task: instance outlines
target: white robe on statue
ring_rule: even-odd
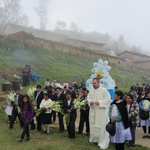
[[[100,87],[96,89],[92,88],[89,93],[87,98],[88,102],[88,103],[90,107],[89,119],[90,127],[90,142],[98,143],[98,145],[101,149],[105,149],[108,148],[109,144],[109,135],[105,128],[107,123],[108,123],[109,119],[108,114],[110,103],[112,102],[110,96],[110,95],[106,89],[102,87]],[[90,103],[90,101],[94,101],[92,102],[98,101],[99,103],[99,105],[94,104],[90,106]]]

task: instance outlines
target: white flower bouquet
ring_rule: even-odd
[[[79,109],[85,105],[86,103],[87,105],[87,100],[84,100],[80,95],[78,98],[73,101],[73,106],[72,104],[71,110],[74,109]],[[64,116],[64,119],[67,125],[70,121],[70,118],[71,114],[70,113],[66,113]]]
[[[8,100],[10,104],[15,103],[16,99],[15,100],[15,95],[14,94],[11,90],[7,96],[7,102]],[[21,108],[18,106],[16,106],[19,114],[21,113]]]
[[[33,106],[33,109],[36,110],[37,110],[37,107],[33,105],[35,105],[34,97],[35,87],[33,86],[29,86],[29,88],[27,90],[27,94],[30,98],[31,102]]]
[[[143,105],[144,109],[148,109],[150,106],[150,102],[147,100],[143,100]]]
[[[73,109],[78,109],[85,105],[86,103],[87,105],[87,100],[84,100],[83,97],[82,99],[80,95],[78,98],[74,100],[73,105]]]
[[[60,112],[61,114],[65,114],[64,113],[61,107],[61,102],[55,101],[53,101],[50,103],[46,106],[45,105],[45,110],[44,110],[40,108],[36,110],[35,109],[36,116],[40,115],[40,114],[45,112],[47,108],[48,109],[51,109],[57,112]]]
[[[27,89],[27,94],[30,98],[34,98],[34,95],[35,87],[31,86]]]

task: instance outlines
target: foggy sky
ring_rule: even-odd
[[[60,20],[61,21],[65,21],[69,27],[71,21],[75,22],[79,27],[85,31],[97,31],[103,33],[108,32],[109,35],[117,39],[121,33],[124,37],[124,41],[132,45],[140,46],[142,49],[150,51],[150,44],[149,40],[150,32],[150,0],[50,0],[49,9],[49,24],[47,29],[55,29],[55,23]],[[38,0],[22,0],[21,4],[24,11],[30,19],[30,24],[39,29],[39,23],[38,18],[33,8],[38,6]]]

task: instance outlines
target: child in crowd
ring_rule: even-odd
[[[29,97],[28,95],[24,95],[23,98],[23,102],[21,106],[21,120],[23,121],[24,127],[23,126],[23,131],[20,138],[17,139],[17,142],[22,142],[26,134],[26,141],[29,141],[30,140],[29,129],[29,124],[32,120],[34,115],[34,112],[32,106],[30,102]]]

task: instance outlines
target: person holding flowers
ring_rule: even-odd
[[[22,120],[24,125],[22,134],[21,134],[20,138],[17,139],[17,142],[22,142],[26,134],[26,139],[24,140],[28,141],[30,140],[29,127],[29,123],[33,120],[34,112],[32,106],[30,102],[29,97],[28,95],[24,95],[23,98],[23,103],[21,105],[21,120]]]
[[[68,136],[70,139],[75,139],[75,123],[77,115],[76,110],[77,109],[73,107],[74,103],[73,104],[74,100],[73,98],[72,100],[72,93],[69,91],[67,91],[66,94],[66,98],[63,102],[63,108],[65,115],[66,113],[69,118],[69,120],[70,121],[66,122],[67,126]]]
[[[59,101],[63,103],[63,102],[65,98],[65,94],[62,93],[64,92],[62,92],[60,87],[58,87],[54,90],[56,90],[56,101],[58,101],[59,103]],[[64,130],[63,115],[63,114],[59,112],[58,113],[59,127],[59,133],[62,133]]]
[[[86,124],[86,134],[89,135],[89,106],[87,103],[81,107],[80,112],[80,118],[78,130],[77,134],[82,134],[84,127],[84,121]],[[87,89],[84,89],[84,95],[82,96],[83,100],[86,100],[89,92]]]
[[[32,104],[34,108],[35,106],[38,110],[40,108],[40,104],[43,98],[43,91],[40,89],[42,88],[41,85],[37,85],[36,88],[36,90],[34,92],[34,96],[35,102]],[[41,115],[39,115],[36,117],[37,125],[37,130],[40,131],[41,131]],[[34,125],[35,127],[33,120],[31,123],[31,129],[33,127],[34,129]]]
[[[48,93],[44,93],[43,95],[44,99],[42,100],[40,104],[40,108],[43,112],[41,115],[41,119],[42,129],[44,133],[49,133],[50,131],[50,124],[52,123],[51,119],[52,113],[52,109],[51,108],[47,108],[47,107],[52,101],[50,98],[49,100]]]
[[[13,88],[12,90],[8,95],[6,99],[6,103],[7,105],[5,109],[5,113],[6,113],[8,117],[8,121],[10,124],[10,118],[11,120],[13,106],[11,104],[12,99],[11,101],[12,98],[14,100],[15,91]]]
[[[150,139],[150,96],[150,92],[148,92],[145,99],[140,102],[139,105],[140,111],[144,111],[144,112],[149,114],[148,117],[149,115],[149,117],[145,119],[143,118],[141,118],[141,123],[140,123],[143,129],[144,134],[142,138],[145,139],[146,138]]]
[[[15,89],[15,92],[14,99],[12,99],[11,103],[12,107],[13,105],[12,114],[10,118],[10,121],[9,128],[12,129],[14,124],[14,120],[15,122],[17,115],[20,123],[21,128],[23,128],[23,123],[20,116],[20,108],[22,104],[23,100],[23,98],[22,100],[23,96],[24,95],[20,94],[20,89]]]
[[[55,92],[55,88],[53,86],[51,89],[51,94],[50,92],[49,97],[52,101],[56,101],[57,97],[56,93]],[[56,111],[52,110],[52,122],[55,122],[56,120]]]

